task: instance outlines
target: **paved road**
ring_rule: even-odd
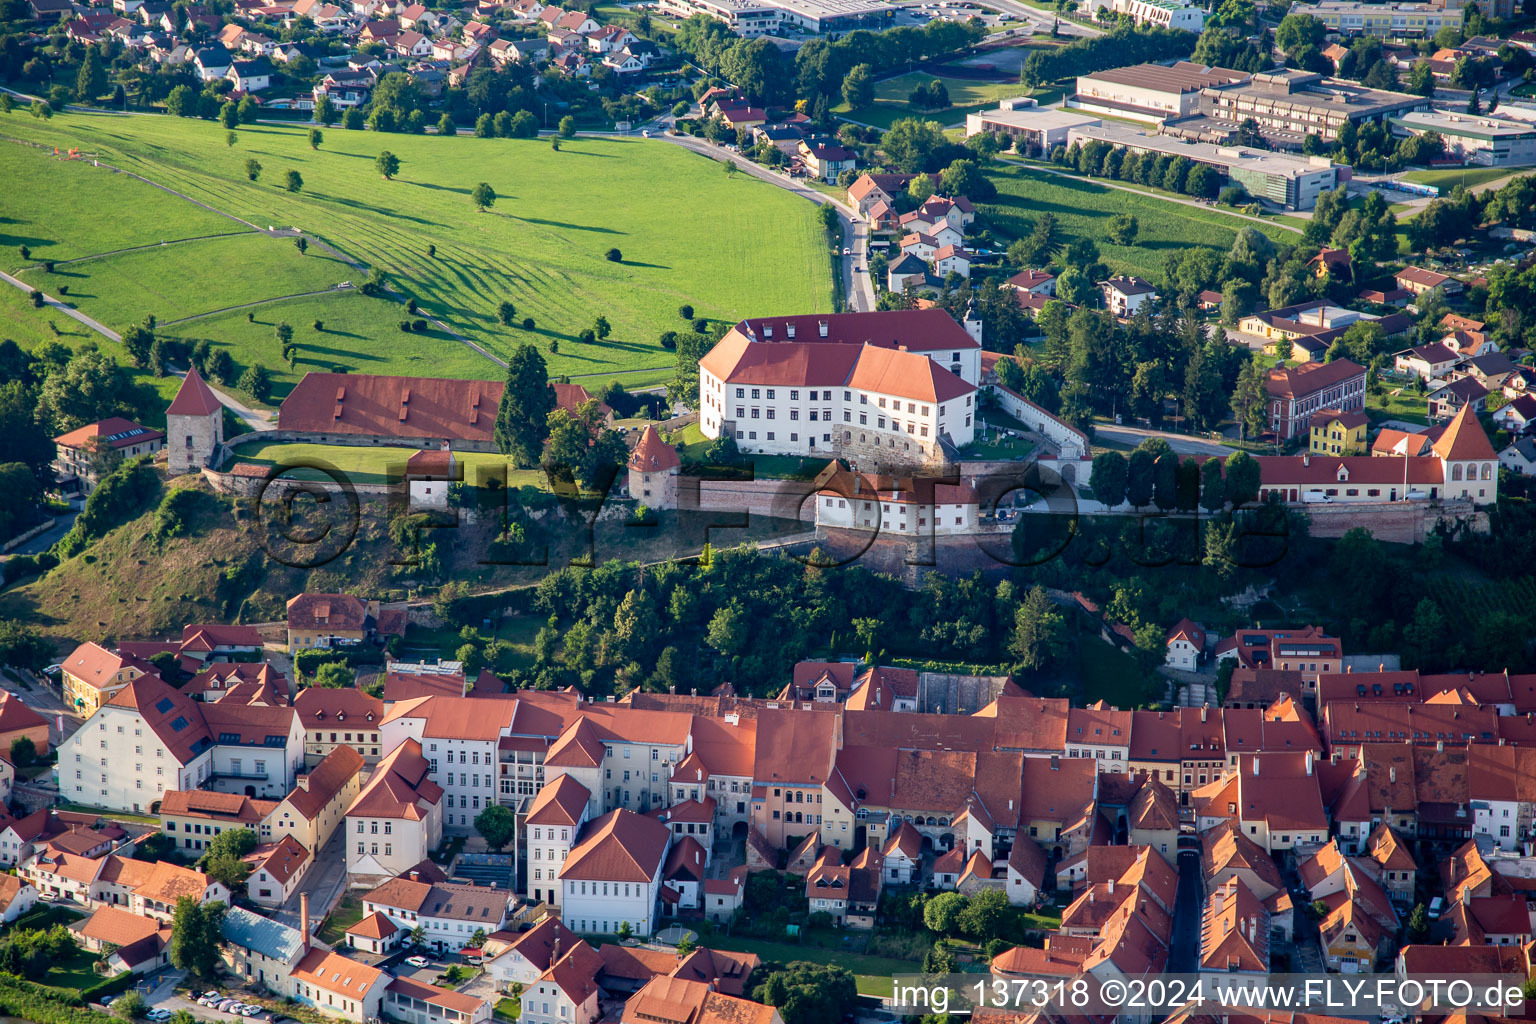
[[[217,400],[243,421],[254,431],[269,431],[277,428],[271,413],[251,408],[226,393],[216,386],[210,383],[209,388]],[[187,371],[171,371],[174,376],[185,378]]]
[[[1170,974],[1196,974],[1198,962],[1203,890],[1200,856],[1196,851],[1187,850],[1179,852],[1179,881],[1174,911],[1168,968]]]
[[[115,342],[121,342],[121,336],[95,320],[66,305],[58,299],[44,293],[44,301],[47,306],[75,320]],[[0,272],[0,279],[18,289],[29,294],[33,289],[30,284],[5,272]]]
[[[26,554],[35,555],[47,550],[67,533],[79,514],[79,510],[72,510],[56,518],[51,527],[31,539],[0,555],[0,562],[14,555]]]
[[[343,891],[346,879],[345,827],[338,827],[322,850],[316,862],[293,895],[280,910],[269,915],[276,920],[297,929],[300,925],[300,893],[309,893],[311,906],[311,927],[317,929]]]
[[[1167,440],[1171,448],[1179,454],[1212,454],[1226,456],[1234,450],[1215,441],[1183,434],[1121,425],[1095,424],[1095,437],[1112,440],[1118,443],[1134,446],[1151,437],[1159,437]]]

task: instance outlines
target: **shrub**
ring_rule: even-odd
[[[531,317],[526,317],[522,320],[521,325],[522,329],[526,331],[531,331],[535,329],[535,320]]]
[[[621,251],[617,248],[610,248],[605,254],[605,258],[611,262],[621,262],[623,258]]]
[[[39,290],[34,289],[29,292],[29,296],[35,308],[42,308],[45,304],[43,293]]]
[[[399,322],[399,330],[408,333],[412,330],[411,322],[407,320],[403,320]]]

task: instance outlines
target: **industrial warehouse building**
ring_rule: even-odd
[[[1390,121],[1395,135],[1419,135],[1429,132],[1436,132],[1443,140],[1447,153],[1472,164],[1499,167],[1505,166],[1518,167],[1536,165],[1536,125],[1523,121],[1511,120],[1496,116],[1482,116],[1452,113],[1438,110],[1411,111]]]
[[[1103,71],[1077,77],[1075,95],[1068,99],[1069,107],[1157,124],[1167,118],[1184,117],[1200,113],[1200,94],[1206,88],[1247,82],[1250,77],[1249,73],[1185,61],[1179,61],[1171,65],[1146,63]]]

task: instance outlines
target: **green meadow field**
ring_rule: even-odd
[[[1095,241],[1105,262],[1114,270],[1160,281],[1167,253],[1192,246],[1205,246],[1224,253],[1230,249],[1240,228],[1251,225],[1283,244],[1295,244],[1298,236],[1282,229],[1199,208],[1169,202],[1155,196],[1109,188],[1089,180],[1050,174],[1020,166],[1004,164],[995,168],[992,178],[1000,193],[995,201],[978,205],[998,233],[1009,239],[1027,235],[1042,212],[1053,213],[1064,236],[1085,236]],[[1108,241],[1108,221],[1119,212],[1136,215],[1140,230],[1134,246],[1119,246]]]
[[[502,368],[443,331],[401,333],[399,303],[342,292],[293,298],[367,276],[315,244],[302,256],[289,238],[272,238],[254,229],[296,227],[359,264],[381,270],[401,294],[501,359],[526,340],[542,348],[551,372],[597,386],[612,378],[633,385],[666,379],[674,359],[657,341],[665,330],[688,330],[677,308],[690,303],[698,316],[721,321],[776,312],[829,311],[833,297],[824,240],[811,204],[747,175],[726,176],[718,163],[657,140],[577,139],[553,149],[548,141],[398,135],[327,128],[319,151],[309,149],[305,126],[246,126],[231,148],[216,123],[149,115],[67,114],[42,123],[18,113],[0,119],[0,267],[52,295],[69,284],[66,301],[117,330],[152,312],[167,334],[227,345],[238,366],[259,360],[274,371],[274,397],[280,399],[307,369],[499,377]],[[24,297],[0,305],[0,335],[37,339]],[[186,195],[187,199],[83,160],[63,161],[51,153],[71,147]],[[292,325],[301,350],[294,370],[281,362],[272,327],[279,319]],[[468,193],[484,180],[500,197],[491,212],[477,213]],[[613,325],[610,338],[589,346],[576,339],[601,314]],[[402,160],[395,180],[383,180],[373,162],[387,148]],[[496,312],[503,300],[515,304],[517,326],[502,326]],[[293,195],[281,186],[289,169],[303,175],[303,190]],[[258,182],[248,182],[244,164],[252,157],[263,166]],[[81,260],[45,273],[39,260]],[[610,247],[622,251],[621,263],[604,258]]]

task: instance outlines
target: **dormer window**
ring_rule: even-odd
[[[1347,467],[1341,464],[1338,469],[1337,474],[1337,480],[1340,482],[1348,481],[1349,475]]]

